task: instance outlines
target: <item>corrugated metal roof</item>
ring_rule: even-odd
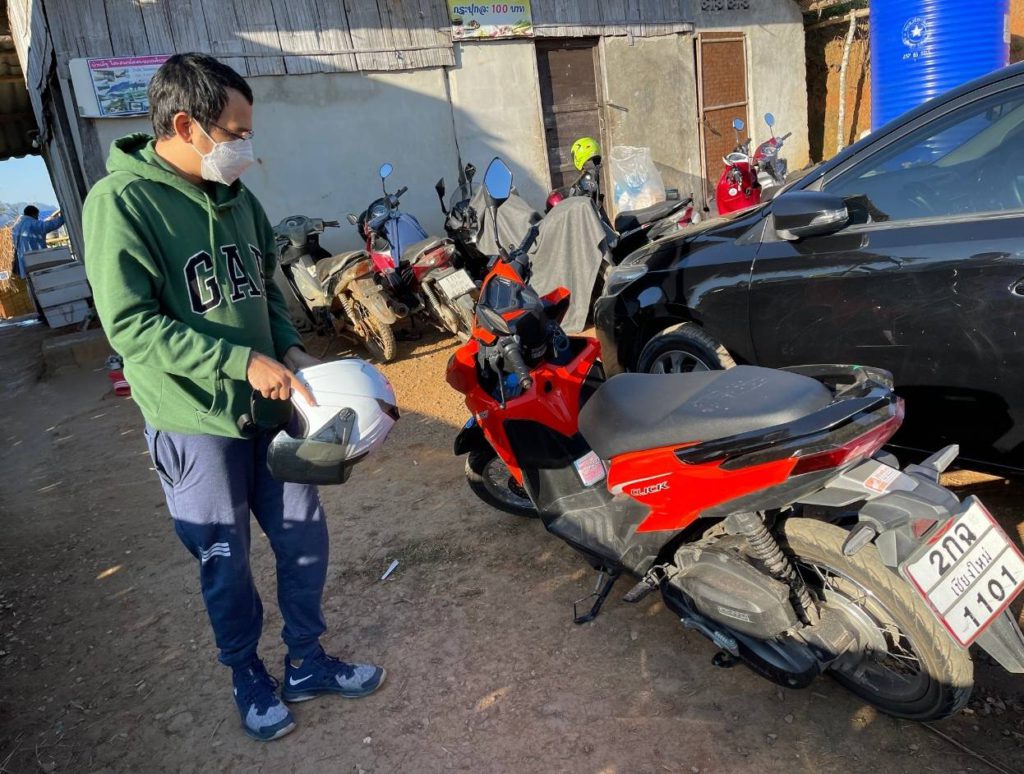
[[[32,147],[31,140],[38,130],[32,110],[24,77],[8,27],[6,15],[6,3],[0,3],[0,161],[15,157],[40,153]]]

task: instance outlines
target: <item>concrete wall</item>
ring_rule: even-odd
[[[443,233],[443,222],[433,185],[442,175],[453,191],[461,158],[483,170],[492,157],[500,154],[514,170],[516,186],[533,206],[542,207],[549,187],[533,41],[459,45],[457,65],[447,75],[443,69],[363,74],[348,73],[250,77],[255,99],[254,123],[257,164],[243,175],[245,183],[258,195],[273,222],[294,213],[343,221],[341,230],[328,230],[322,241],[327,249],[342,250],[359,246],[355,229],[344,221],[346,212],[359,212],[381,191],[377,170],[386,160],[395,166],[388,190],[408,185],[410,191],[402,198],[403,208],[417,217],[429,233]],[[84,154],[90,184],[103,175],[103,163],[111,141],[130,132],[152,131],[147,118],[124,119],[81,119],[83,134],[95,151]]]
[[[751,133],[755,146],[770,136],[763,120],[765,112],[773,112],[777,119],[776,131],[782,134],[792,131],[784,152],[791,170],[801,169],[809,160],[807,125],[807,99],[804,33],[802,15],[797,4],[791,0],[750,0],[750,9],[724,12],[702,12],[700,0],[681,0],[681,8],[685,18],[694,22],[698,30],[740,30],[747,35],[748,77],[748,98],[750,102]]]
[[[461,43],[456,46],[456,66],[448,73],[459,149],[463,163],[473,163],[478,169],[481,180],[485,165],[496,155],[501,155],[513,170],[515,183],[521,195],[535,207],[542,208],[550,187],[534,41]],[[446,176],[451,191],[456,169]]]
[[[356,229],[344,221],[347,212],[360,212],[381,192],[378,168],[385,160],[396,168],[388,183],[389,191],[407,185],[410,191],[402,197],[402,208],[416,216],[429,233],[443,233],[443,223],[433,184],[442,174],[451,178],[457,167],[452,115],[442,68],[394,73],[355,74],[346,73],[251,77],[255,100],[254,125],[257,162],[242,178],[263,204],[273,223],[292,213],[342,221],[342,228],[327,231],[322,241],[329,250],[351,249],[360,246]],[[112,139],[132,131],[151,131],[146,119],[92,120],[101,146],[106,149]],[[463,124],[474,127],[471,117]]]
[[[603,40],[603,76],[606,101],[606,134],[609,144],[649,147],[666,186],[677,188],[682,196],[693,194],[699,199],[701,192],[700,153],[693,37],[686,35],[672,35],[654,38],[634,39],[632,46],[625,37],[610,37]]]

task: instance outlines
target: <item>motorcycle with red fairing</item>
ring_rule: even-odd
[[[529,285],[531,231],[517,247],[504,248],[481,287],[472,336],[450,359],[446,381],[463,395],[472,416],[455,440],[455,453],[468,455],[466,471],[471,489],[486,502],[509,513],[539,517],[547,531],[574,547],[599,574],[595,592],[573,605],[576,624],[594,620],[620,577],[634,580],[622,601],[633,604],[656,592],[683,626],[707,636],[718,648],[713,664],[725,668],[741,663],[781,686],[800,688],[825,673],[889,715],[922,721],[951,716],[967,703],[974,679],[968,647],[975,642],[1010,672],[1024,672],[1024,637],[1006,606],[1024,587],[1024,557],[976,497],[961,501],[938,481],[959,450],[953,445],[906,469],[882,448],[903,420],[903,402],[894,394],[889,373],[867,367],[834,365],[771,369],[742,366],[722,371],[676,374],[621,374],[605,380],[596,339],[565,335],[559,324],[570,294],[562,288],[540,297]],[[489,207],[496,207],[511,192],[511,170],[496,158],[484,175]]]

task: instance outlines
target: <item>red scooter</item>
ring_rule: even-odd
[[[407,314],[425,313],[428,319],[438,327],[467,340],[471,331],[477,287],[470,275],[455,263],[457,249],[450,239],[428,236],[416,218],[400,209],[400,199],[407,189],[404,185],[394,193],[387,193],[386,180],[394,169],[390,163],[384,163],[379,170],[384,195],[373,201],[361,215],[349,214],[348,220],[365,240],[366,248],[376,270],[379,284],[397,300],[396,307],[405,307]]]
[[[741,142],[740,133],[745,125],[741,119],[735,118],[732,125],[736,133],[737,146],[723,159],[725,166],[716,188],[716,202],[719,214],[723,215],[743,210],[760,203],[765,188],[784,184],[787,171],[787,162],[778,155],[790,133],[778,138],[774,133],[775,118],[770,112],[764,116],[773,137],[758,146],[752,160],[749,151],[751,139]]]
[[[826,671],[859,696],[891,715],[925,721],[952,715],[967,703],[974,669],[967,649],[974,641],[1010,671],[1024,672],[1024,637],[1006,606],[1024,587],[1024,557],[974,496],[962,502],[938,483],[940,474],[957,456],[955,445],[901,471],[896,458],[879,450],[903,421],[903,407],[886,372],[854,366],[812,366],[783,370],[741,366],[729,370],[686,374],[621,374],[605,380],[595,339],[565,336],[559,325],[570,295],[563,287],[541,297],[529,285],[530,231],[522,245],[502,252],[482,286],[473,335],[449,361],[446,381],[463,395],[473,416],[454,441],[456,454],[468,453],[467,474],[472,490],[488,503],[515,514],[539,516],[547,530],[577,550],[600,573],[589,610],[575,615],[577,624],[595,619],[618,577],[632,575],[636,583],[623,599],[633,604],[656,590],[683,625],[708,637],[720,650],[713,662],[723,668],[741,662],[783,687],[804,687]],[[489,207],[497,206],[511,191],[511,170],[496,158],[484,175]]]

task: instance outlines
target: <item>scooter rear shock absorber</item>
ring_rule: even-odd
[[[759,514],[747,512],[730,515],[726,520],[726,527],[730,533],[744,536],[754,555],[762,562],[773,577],[788,584],[797,602],[796,609],[804,624],[811,624],[817,620],[817,610],[802,579],[767,527]]]

